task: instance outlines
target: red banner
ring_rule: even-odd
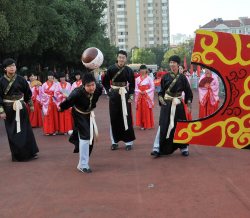
[[[198,121],[178,122],[175,134],[174,141],[177,143],[185,143],[223,147],[228,147],[241,149],[244,148],[250,149],[250,66],[250,49],[249,45],[250,39],[250,35],[243,35],[201,30],[196,31],[196,37],[192,57],[192,63],[200,64],[216,72],[222,78],[225,88],[225,101],[220,109],[210,116]]]

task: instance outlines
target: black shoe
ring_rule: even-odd
[[[125,151],[129,151],[132,150],[132,146],[131,145],[127,145],[125,149],[127,150]]]
[[[118,148],[118,144],[112,144],[111,146],[111,150],[117,150]]]
[[[12,157],[12,162],[19,162],[13,155]]]
[[[152,150],[151,155],[156,157],[160,157],[160,153],[156,151],[153,151]]]
[[[92,173],[92,171],[89,167],[88,169],[86,168],[77,168],[78,170],[84,173]]]
[[[189,156],[189,151],[183,151],[181,152],[183,156]]]

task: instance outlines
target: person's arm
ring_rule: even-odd
[[[59,111],[63,111],[69,108],[74,106],[77,99],[78,93],[81,90],[75,89],[74,89],[66,99],[66,100],[61,103],[60,103],[59,107]]]
[[[107,93],[109,93],[110,87],[111,89],[110,82],[110,67],[105,74],[103,78],[102,84],[104,87]]]
[[[3,103],[3,96],[4,92],[0,83],[0,118],[2,119],[6,119],[6,114],[4,110]]]
[[[183,78],[184,86],[185,100],[184,98],[185,104],[187,104],[189,114],[190,112],[191,114],[192,106],[193,94],[189,83],[185,75]]]
[[[151,77],[148,77],[148,78],[150,84],[150,88],[146,90],[147,95],[148,94],[154,92],[155,88],[154,81]]]
[[[166,105],[166,103],[164,99],[165,91],[164,93],[165,87],[165,75],[161,80],[161,89],[158,94],[159,105],[162,106],[162,105]]]
[[[32,112],[34,111],[34,107],[32,99],[32,93],[30,87],[28,83],[25,79],[22,78],[22,80],[20,80],[21,85],[23,88],[24,100],[29,106],[29,107]]]
[[[133,102],[134,99],[133,95],[135,91],[135,79],[134,74],[131,68],[128,68],[128,78],[129,88],[128,92],[129,96],[129,102]]]

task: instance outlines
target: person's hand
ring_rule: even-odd
[[[161,105],[166,105],[166,103],[163,98],[164,97],[160,96],[158,98]]]
[[[209,82],[208,84],[207,82],[204,86],[205,88],[209,88],[210,86]]]
[[[192,110],[192,106],[191,101],[188,101],[187,105],[188,111],[188,113],[191,113]]]
[[[62,110],[60,106],[58,106],[58,111],[61,112]]]
[[[131,94],[128,99],[128,103],[132,103],[134,99],[132,94]]]
[[[34,106],[31,106],[30,109],[31,112],[34,112]]]
[[[6,119],[6,113],[1,113],[0,116],[1,119]]]
[[[144,95],[145,93],[145,91],[141,91],[141,94]]]

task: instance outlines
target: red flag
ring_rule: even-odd
[[[201,70],[201,66],[199,65],[197,65],[197,76],[200,77]]]
[[[184,67],[184,70],[187,70],[187,65],[186,56],[184,56],[184,65],[183,63]]]

